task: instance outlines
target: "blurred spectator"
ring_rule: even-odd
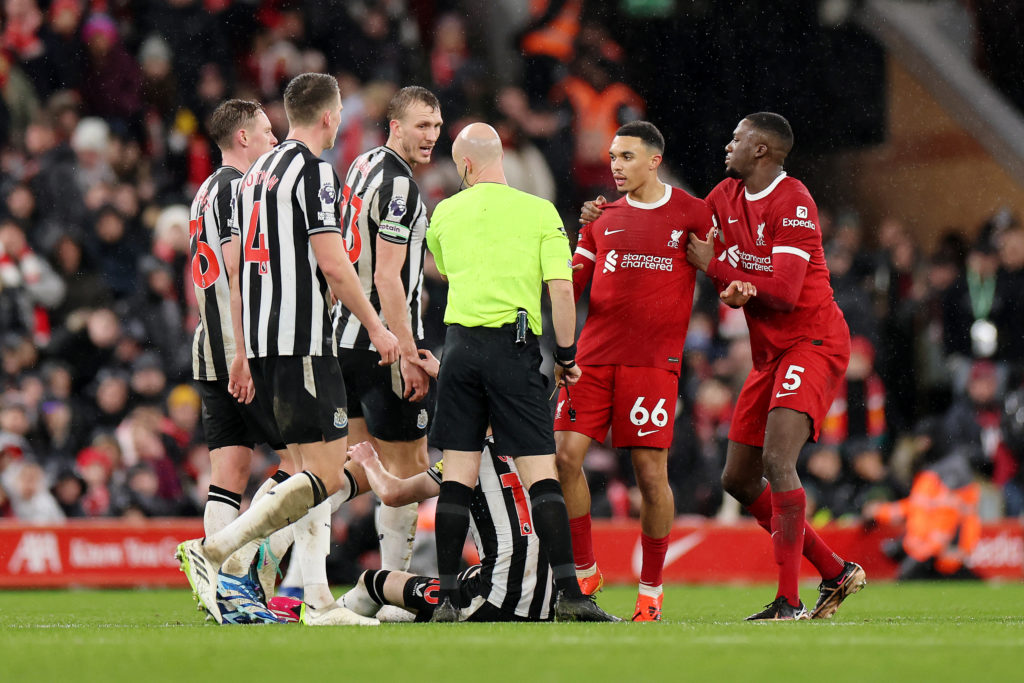
[[[998,239],[999,268],[996,275],[996,301],[993,306],[992,317],[998,332],[998,358],[1011,365],[1015,375],[1019,378],[1024,367],[1024,299],[1021,295],[1024,290],[1024,228],[1017,227],[1004,232]]]
[[[886,420],[885,416],[886,398],[885,388],[874,368],[875,350],[870,341],[863,336],[854,336],[851,340],[851,354],[845,377],[838,387],[836,396],[822,426],[820,440],[832,444],[841,444],[850,439],[868,439],[876,445],[881,445],[886,435]]]
[[[82,503],[86,489],[86,482],[73,469],[64,469],[56,476],[54,485],[51,489],[51,493],[66,518],[78,518],[86,516]]]
[[[86,484],[86,491],[80,503],[85,514],[92,517],[104,516],[109,513],[111,505],[109,488],[110,478],[114,465],[111,459],[103,450],[93,447],[89,447],[82,450],[78,455],[76,461],[76,466]]]
[[[583,0],[532,0],[529,5],[530,15],[529,21],[516,39],[524,59],[525,86],[532,103],[539,103],[547,97],[554,85],[566,76],[566,66],[574,56],[574,42],[580,30],[580,19],[583,7]]]
[[[37,464],[27,460],[6,469],[3,475],[3,485],[10,503],[13,514],[18,520],[32,524],[59,524],[65,520],[65,516],[57,502],[49,491],[44,470]]]
[[[495,127],[500,137],[504,154],[503,161],[506,178],[509,186],[553,202],[556,198],[556,190],[552,174],[542,154],[523,135],[517,124],[509,118],[496,122]]]
[[[39,102],[31,84],[8,52],[0,49],[0,97],[2,101],[0,116],[4,125],[0,127],[0,145],[23,145],[26,128],[39,111]]]
[[[142,79],[138,63],[130,56],[121,42],[116,25],[109,15],[97,13],[91,15],[84,23],[81,34],[86,50],[86,55],[83,82],[89,85],[82,90],[83,103],[88,114],[105,118],[114,130],[121,134],[138,135],[141,131],[141,121],[139,117],[142,111],[141,84]]]
[[[128,234],[125,218],[111,205],[104,205],[99,210],[95,219],[94,232],[96,240],[96,248],[97,264],[105,279],[105,283],[117,297],[127,297],[136,292],[138,287],[137,266],[139,255],[138,236]]]
[[[65,285],[46,260],[36,255],[29,246],[22,229],[14,221],[4,220],[0,222],[0,329],[31,335],[38,345],[43,345],[49,341],[51,331],[48,311],[61,303],[65,293]]]

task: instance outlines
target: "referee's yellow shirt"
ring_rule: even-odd
[[[435,208],[426,237],[428,247],[434,256],[438,269],[448,279],[449,287],[444,323],[471,327],[498,327],[515,321],[517,309],[522,308],[528,312],[530,329],[538,336],[542,333],[541,290],[544,281],[572,279],[570,246],[559,216],[551,202],[498,183],[479,183],[439,203]]]

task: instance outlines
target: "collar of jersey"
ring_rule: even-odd
[[[626,200],[629,205],[636,208],[648,210],[658,208],[666,204],[669,200],[671,196],[672,188],[668,183],[664,183],[665,189],[663,196],[659,199],[653,202],[645,203],[634,200],[631,199],[627,193]]]
[[[411,177],[412,174],[412,168],[404,158],[397,152],[386,145],[380,146],[386,151],[384,152],[390,153],[406,170]]]
[[[749,201],[756,201],[767,197],[788,174],[783,170],[772,182],[767,188],[755,194],[753,194],[744,188],[745,198]]]

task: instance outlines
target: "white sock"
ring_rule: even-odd
[[[353,497],[353,482],[346,471],[346,476],[342,477],[339,490],[328,497],[332,516],[339,509],[341,505],[349,500]]]
[[[639,585],[638,594],[644,596],[656,598],[662,595],[663,591],[663,585],[651,586],[641,583]]]
[[[226,527],[240,515],[241,494],[211,485],[209,489],[207,501],[204,508],[204,535],[210,537]]]
[[[303,601],[315,609],[321,609],[335,601],[329,589],[326,572],[326,557],[329,552],[331,513],[329,501],[325,501],[309,510],[308,514],[294,525],[294,540],[293,560],[301,565],[304,593]]]
[[[595,575],[597,571],[597,567],[596,562],[585,569],[576,568],[576,575],[578,579],[583,579]]]
[[[400,507],[393,507],[382,505],[378,507],[376,523],[380,545],[381,561],[381,569],[407,572],[410,565],[418,519],[418,503],[411,503]]]
[[[287,570],[282,578],[281,584],[281,588],[287,587],[292,588],[301,588],[304,584],[301,565],[297,558],[297,554],[294,547],[289,561]],[[273,544],[275,536],[279,533],[283,533],[288,529],[293,529],[292,539],[294,539],[294,525],[289,526],[271,536],[271,543]]]
[[[247,574],[252,561],[259,549],[263,539],[259,538],[248,542],[230,556],[223,565],[221,571],[232,576],[242,576]],[[273,478],[269,478],[260,485],[253,496],[252,504],[256,503],[279,482]]]
[[[209,559],[219,566],[232,553],[250,540],[266,537],[273,532],[304,516],[315,501],[314,486],[318,486],[322,489],[322,482],[313,475],[302,472],[291,477],[274,488],[233,522],[212,537],[207,537],[204,543],[204,548]]]

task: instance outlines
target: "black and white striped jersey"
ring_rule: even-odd
[[[385,146],[380,146],[365,153],[354,160],[347,173],[342,194],[342,222],[350,259],[355,266],[366,296],[383,319],[379,297],[374,281],[377,238],[396,244],[408,245],[401,275],[410,317],[410,326],[416,340],[424,338],[421,311],[421,295],[427,224],[426,210],[410,167],[396,152]],[[355,315],[338,302],[334,312],[337,339],[340,348],[374,349],[367,332]]]
[[[330,164],[316,157],[305,144],[295,140],[286,140],[254,163],[238,184],[236,223],[231,230],[240,233],[241,260],[240,277],[246,350],[248,357],[336,355],[330,311],[330,289],[312,251],[310,236],[325,232],[341,233],[338,218],[338,178]]]
[[[243,173],[231,166],[221,166],[200,187],[191,205],[189,226],[191,275],[199,312],[199,319],[194,335],[192,347],[193,379],[209,381],[228,378],[229,364],[235,352],[235,345],[230,312],[230,290],[221,245],[231,239],[231,213],[234,207],[233,197]]]
[[[551,618],[550,610],[554,597],[554,586],[547,558],[533,529],[530,498],[520,479],[512,457],[495,455],[489,446],[482,452],[479,478],[470,507],[472,532],[480,557],[481,568],[478,575],[490,590],[483,596],[491,605],[532,620],[545,620]],[[437,465],[427,471],[440,484],[443,478]]]

